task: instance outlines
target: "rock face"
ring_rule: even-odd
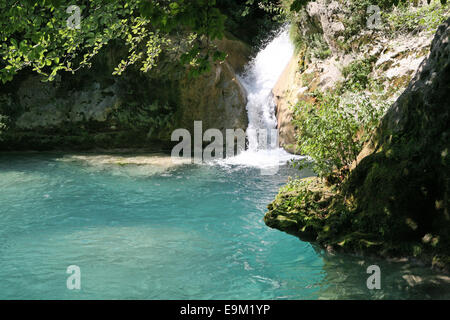
[[[336,1],[318,0],[313,2],[309,2],[306,8],[306,11],[309,17],[310,21],[314,21],[313,25],[320,30],[324,37],[324,39],[334,54],[338,54],[340,50],[337,48],[336,43],[337,35],[346,28],[341,21],[345,18],[345,13],[344,13],[342,5]]]
[[[243,71],[245,66],[248,62],[252,53],[251,47],[245,43],[241,41],[234,39],[230,39],[225,37],[220,40],[216,40],[216,44],[218,49],[228,54],[227,61],[234,70],[235,72],[239,73]]]
[[[246,130],[248,123],[247,112],[245,107],[247,102],[246,94],[245,90],[238,80],[232,66],[227,62],[215,65],[212,72],[201,76],[193,81],[187,77],[180,82],[180,108],[178,112],[179,119],[178,126],[181,128],[185,128],[193,132],[193,125],[195,120],[202,120],[203,131],[210,128],[215,128],[221,130],[224,134],[226,129],[241,129]]]
[[[372,70],[368,76],[369,82],[377,84],[381,91],[368,90],[342,96],[343,101],[357,101],[365,92],[370,96],[378,96],[378,100],[393,103],[405,88],[414,75],[418,67],[425,57],[429,49],[433,36],[428,32],[423,31],[416,34],[411,33],[392,36],[387,32],[374,32],[368,29],[363,29],[346,41],[342,35],[348,25],[344,23],[354,14],[335,1],[325,0],[319,0],[308,3],[305,10],[300,13],[296,22],[297,36],[302,40],[296,40],[296,53],[278,81],[273,91],[276,100],[279,135],[279,145],[290,152],[295,154],[296,129],[292,121],[293,116],[291,106],[302,100],[310,100],[309,95],[316,90],[324,92],[330,89],[335,89],[338,84],[347,82],[343,72],[345,68],[356,62],[371,59]]]
[[[373,151],[363,158],[350,175],[346,192],[354,196],[358,208],[367,215],[379,218],[379,222],[393,227],[385,231],[385,238],[409,239],[423,245],[427,249],[437,253],[435,263],[441,262],[448,265],[450,253],[450,240],[448,232],[450,226],[450,101],[450,18],[438,30],[432,43],[431,51],[428,57],[421,65],[418,72],[405,91],[392,106],[384,118],[378,131],[371,143]]]
[[[431,51],[404,92],[389,109],[372,139],[360,155],[360,161],[350,173],[349,177],[339,189],[326,187],[317,177],[309,181],[303,181],[296,187],[285,187],[270,206],[264,220],[267,225],[296,235],[307,241],[317,242],[323,246],[353,252],[371,253],[388,256],[413,256],[437,267],[450,270],[450,196],[450,102],[450,18],[437,31],[431,46]]]
[[[276,114],[278,126],[278,138],[279,146],[291,153],[295,153],[295,145],[296,141],[295,134],[295,128],[292,122],[293,118],[293,112],[290,107],[297,102],[297,97],[295,92],[297,83],[296,79],[298,66],[297,61],[298,57],[294,56],[289,63],[277,82],[273,90],[272,90],[276,106]]]
[[[186,71],[173,68],[174,62],[161,60],[161,67],[146,74],[131,70],[120,76],[111,75],[117,63],[118,55],[115,48],[106,48],[95,60],[91,69],[81,70],[74,75],[64,74],[53,82],[41,82],[38,75],[25,72],[19,75],[14,82],[0,88],[0,115],[8,116],[8,130],[2,134],[0,149],[12,150],[29,149],[60,149],[125,148],[144,147],[152,149],[163,149],[171,147],[170,135],[175,128],[185,128],[192,131],[194,120],[203,121],[203,128],[234,129],[240,128],[245,130],[248,124],[246,109],[246,93],[236,77],[233,65],[240,69],[249,55],[248,47],[236,40],[223,39],[219,46],[223,50],[230,50],[227,60],[213,65],[210,73],[193,78],[189,77]]]

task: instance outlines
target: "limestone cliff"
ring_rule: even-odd
[[[283,73],[273,91],[275,97],[279,132],[279,145],[292,153],[295,153],[296,131],[292,121],[293,111],[291,107],[301,100],[310,100],[309,94],[316,90],[325,91],[332,89],[341,84],[345,84],[349,81],[345,73],[346,68],[362,61],[367,61],[371,68],[367,75],[367,82],[372,84],[373,88],[347,94],[342,98],[350,102],[364,95],[391,103],[400,95],[414,75],[417,69],[429,50],[433,35],[427,28],[418,28],[412,32],[391,31],[399,26],[392,26],[393,22],[383,16],[381,28],[377,29],[370,29],[365,24],[367,17],[364,12],[356,12],[344,0],[318,0],[308,4],[305,9],[298,13],[292,18],[291,35],[296,46],[296,52],[286,69]],[[356,28],[351,20],[357,14],[361,14],[363,20],[363,27],[356,32],[351,31]],[[408,14],[413,15],[423,8],[412,8]],[[392,11],[391,16],[394,17],[400,14]]]
[[[118,63],[120,48],[112,46],[107,48],[94,60],[90,69],[81,70],[74,74],[64,74],[52,82],[42,82],[38,75],[26,71],[18,75],[14,81],[0,88],[0,114],[7,116],[7,130],[3,133],[0,142],[0,150],[92,149],[97,148],[105,149],[142,147],[152,149],[162,149],[170,147],[170,134],[176,128],[192,129],[194,120],[203,121],[203,128],[237,128],[246,129],[248,122],[246,110],[246,93],[236,77],[235,69],[241,69],[250,55],[248,46],[237,40],[224,39],[217,44],[219,48],[229,54],[225,62],[213,64],[211,72],[194,78],[189,76],[188,72],[181,68],[176,68],[172,57],[163,57],[157,68],[146,74],[131,69],[121,76],[112,76],[113,69]]]

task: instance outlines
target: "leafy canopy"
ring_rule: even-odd
[[[120,74],[130,65],[138,64],[144,73],[155,66],[161,53],[165,50],[171,52],[183,62],[191,65],[193,70],[200,72],[208,70],[210,61],[224,59],[224,54],[215,49],[210,41],[223,36],[225,17],[216,6],[216,0],[80,0],[75,3],[81,10],[81,23],[79,29],[69,27],[67,23],[73,12],[66,12],[67,8],[75,2],[66,0],[3,0],[0,4],[0,78],[4,83],[11,80],[18,71],[28,68],[45,76],[47,80],[53,80],[60,69],[72,72],[89,65],[92,58],[105,46],[113,41],[120,41],[128,47],[128,56],[124,58],[116,68],[115,73]],[[174,43],[175,35],[184,41]]]

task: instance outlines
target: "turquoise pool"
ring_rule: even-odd
[[[439,276],[426,269],[399,262],[391,263],[346,256],[330,256],[290,235],[266,227],[262,219],[267,205],[290,176],[307,175],[285,165],[275,176],[263,176],[258,169],[238,166],[171,164],[168,157],[44,154],[0,154],[0,299],[252,299],[419,298],[449,298],[449,286],[435,283]],[[369,290],[366,286],[366,267],[374,263],[379,264],[382,271],[382,290]],[[81,290],[69,290],[66,286],[68,265],[78,265],[81,271]],[[422,283],[411,283],[415,276],[421,276]]]

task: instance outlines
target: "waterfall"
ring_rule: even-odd
[[[294,47],[289,38],[289,27],[284,25],[275,35],[258,53],[254,59],[247,65],[244,72],[239,77],[239,79],[247,91],[247,98],[248,100],[246,108],[248,113],[249,125],[246,133],[249,144],[247,150],[236,156],[228,157],[219,163],[226,166],[235,165],[264,168],[268,168],[284,164],[291,159],[297,157],[288,153],[283,149],[278,147],[278,138],[276,133],[277,123],[275,112],[276,105],[275,104],[272,90],[289,62],[294,52]],[[274,130],[275,134],[271,135]]]
[[[292,57],[294,51],[294,47],[289,38],[289,28],[285,25],[275,36],[275,37],[262,48],[256,56],[247,66],[244,73],[240,78],[241,81],[247,91],[248,102],[246,107],[248,112],[249,124],[247,134],[249,144],[248,149],[251,151],[274,149],[278,147],[277,135],[271,138],[270,131],[277,128],[277,121],[275,113],[275,105],[272,93],[273,88]]]

